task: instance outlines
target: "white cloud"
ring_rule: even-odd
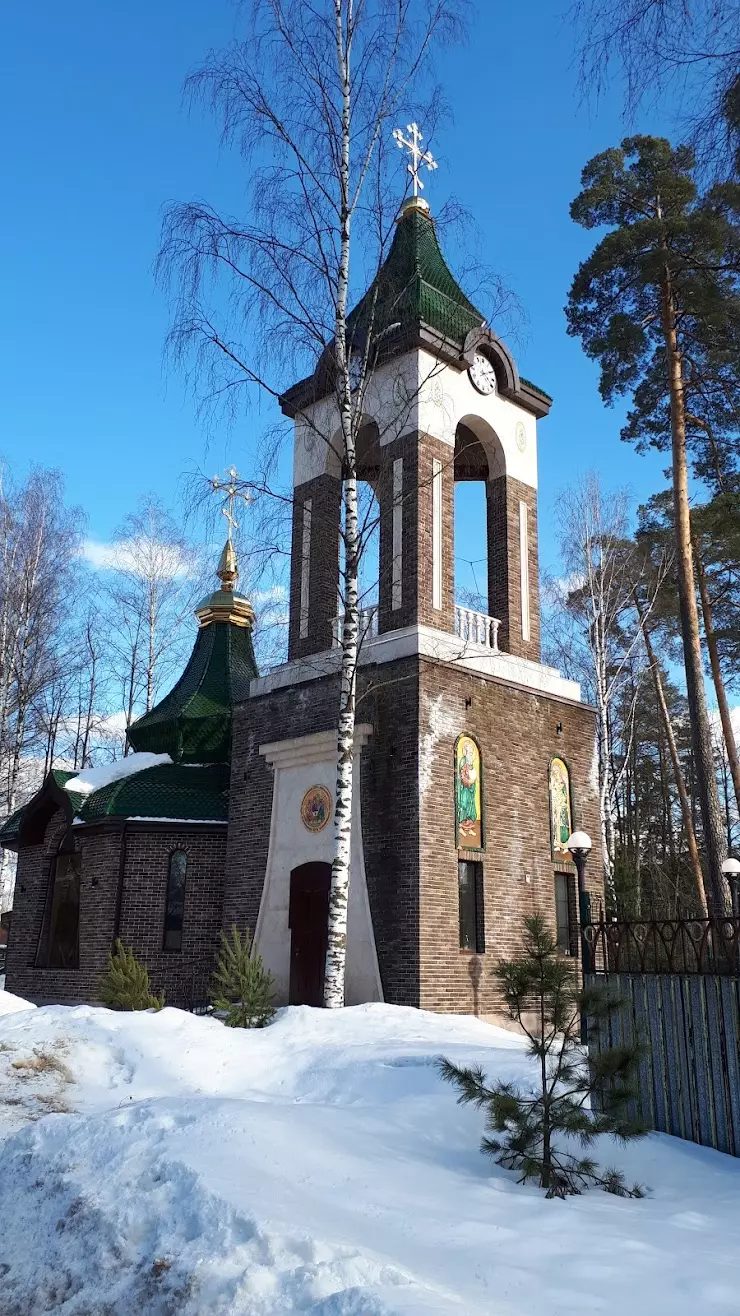
[[[287,601],[287,590],[285,586],[278,584],[263,590],[257,590],[250,596],[250,600],[255,608],[277,603]]]
[[[83,542],[81,556],[96,570],[122,570],[145,577],[153,569],[157,575],[174,578],[191,576],[193,569],[192,559],[177,547],[146,538],[110,543],[87,539]]]

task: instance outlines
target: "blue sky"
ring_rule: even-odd
[[[230,206],[241,193],[240,162],[220,151],[215,127],[206,116],[183,109],[180,84],[189,70],[233,32],[236,11],[228,0],[130,0],[124,7],[83,0],[5,6],[0,26],[4,201],[0,214],[4,262],[0,403],[0,455],[20,469],[32,460],[65,471],[70,499],[86,509],[90,537],[104,542],[143,492],[153,491],[175,504],[183,472],[204,464],[209,471],[232,460],[244,471],[249,442],[273,416],[252,410],[230,432],[224,425],[207,439],[183,380],[162,363],[168,311],[152,275],[163,203],[199,196]],[[527,338],[516,350],[521,371],[555,396],[551,417],[540,425],[540,506],[543,562],[553,564],[553,509],[558,491],[579,473],[596,466],[609,483],[630,486],[638,500],[661,486],[664,457],[640,457],[618,439],[620,415],[601,406],[595,368],[566,334],[562,310],[573,273],[594,239],[571,223],[567,212],[586,159],[623,137],[618,88],[597,112],[578,103],[570,33],[552,0],[513,6],[482,0],[470,45],[445,57],[443,76],[456,121],[433,143],[440,166],[426,192],[434,209],[452,193],[473,212],[480,230],[482,255],[515,289],[528,315]],[[652,116],[637,127],[671,133],[672,121]]]

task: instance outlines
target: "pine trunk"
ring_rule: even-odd
[[[678,793],[692,870],[697,884],[697,892],[704,914],[707,912],[708,897],[711,898],[711,889],[705,892],[705,880],[701,865],[691,813],[691,807],[679,756],[678,749],[666,700],[659,666],[652,644],[650,635],[639,602],[635,594],[635,603],[642,632],[666,741],[668,746]]]
[[[695,559],[706,641],[725,745],[738,810],[740,814],[740,762],[724,680],[722,674],[713,620],[712,607],[707,585],[706,577],[701,559],[695,548]]]
[[[712,912],[718,915],[725,913],[727,906],[725,883],[721,868],[724,855],[724,837],[720,805],[714,766],[711,731],[705,690],[691,536],[685,414],[682,365],[676,330],[676,316],[670,272],[666,267],[662,276],[661,309],[670,394],[673,493],[679,603],[688,701],[694,751],[696,781],[707,860]]]

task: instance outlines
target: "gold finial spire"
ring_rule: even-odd
[[[215,493],[225,495],[221,511],[228,523],[227,539],[220,557],[216,573],[221,582],[221,588],[202,602],[195,611],[201,626],[207,625],[214,621],[227,621],[242,626],[251,626],[254,620],[254,611],[246,598],[234,593],[234,587],[239,574],[237,554],[233,539],[233,530],[239,527],[233,512],[236,499],[242,499],[246,505],[251,499],[248,490],[239,488],[237,471],[232,465],[226,473],[228,478],[223,480],[216,474],[210,482]]]

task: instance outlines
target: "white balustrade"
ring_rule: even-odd
[[[495,652],[498,652],[498,633],[500,620],[487,615],[455,604],[455,632],[466,644],[472,643]]]
[[[364,641],[372,639],[378,636],[378,610],[377,605],[373,605],[359,610],[359,640]],[[341,643],[344,620],[344,614],[340,614],[333,619],[332,627],[333,633],[333,644],[338,647]]]

